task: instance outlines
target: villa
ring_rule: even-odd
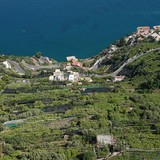
[[[63,81],[78,82],[80,79],[80,74],[78,72],[74,72],[70,71],[64,72],[59,69],[56,69],[53,73],[53,75],[49,76],[49,81]]]
[[[68,79],[70,82],[78,82],[80,80],[80,76],[78,72],[70,72]]]
[[[70,71],[72,68],[71,63],[69,61],[68,63],[64,65],[64,70]]]
[[[137,34],[145,36],[149,34],[150,32],[150,27],[148,26],[140,26],[142,27],[138,27],[137,30]]]
[[[72,63],[72,67],[73,66],[83,67],[82,63],[81,63],[77,61],[73,61]]]
[[[64,78],[64,74],[60,69],[56,69],[54,73],[53,71],[53,75],[49,76],[49,81],[64,81],[65,79]]]
[[[64,81],[64,74],[60,69],[56,69],[54,73],[53,74],[54,80],[57,81]]]

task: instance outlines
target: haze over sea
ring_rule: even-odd
[[[61,61],[65,59],[66,56],[70,55],[74,55],[80,58],[84,58],[95,55],[108,46],[112,42],[127,34],[135,31],[137,26],[145,25],[149,25],[151,26],[160,24],[160,0],[89,0],[0,0],[0,53],[19,55],[33,55],[40,50],[43,54],[43,55],[51,57]]]

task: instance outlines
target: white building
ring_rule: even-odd
[[[80,80],[80,76],[78,72],[70,72],[68,80],[71,82],[78,82]]]
[[[64,78],[64,74],[60,69],[56,69],[54,73],[52,74],[54,75],[49,76],[49,81],[64,81],[65,79]]]
[[[60,69],[56,69],[54,73],[52,74],[54,75],[49,76],[49,81],[63,81],[78,82],[80,79],[80,74],[77,72],[70,71],[66,72],[62,72]]]
[[[74,79],[76,82],[80,80],[80,74],[77,72],[73,72],[74,76]]]
[[[78,59],[74,56],[68,56],[70,57],[66,57],[67,61],[77,61]]]
[[[52,75],[53,76],[49,76],[49,81],[54,81],[54,76]]]
[[[54,73],[53,74],[55,82],[56,81],[64,81],[64,74],[60,69],[56,69]]]
[[[7,69],[10,69],[11,68],[11,64],[7,61],[4,61],[3,63]]]
[[[71,82],[74,82],[75,80],[75,76],[72,74],[71,75],[70,73],[69,78],[68,80]]]
[[[160,35],[156,33],[154,33],[150,36],[152,37],[157,41],[159,41],[160,39]]]
[[[70,62],[69,62],[65,65],[64,69],[68,71],[70,71],[72,67]]]

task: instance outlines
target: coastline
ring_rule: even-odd
[[[31,56],[40,50],[45,55],[59,61],[63,61],[65,57],[72,55],[81,58],[86,58],[98,54],[102,49],[107,47],[110,44],[124,35],[133,32],[136,27],[148,24],[152,26],[159,21],[159,0],[157,3],[151,2],[148,3],[138,2],[138,7],[136,1],[132,2],[120,1],[115,0],[106,2],[105,0],[97,1],[94,0],[85,2],[81,1],[77,2],[78,6],[73,0],[69,3],[63,3],[63,5],[57,0],[44,3],[44,0],[40,0],[38,5],[30,0],[22,2],[16,0],[14,4],[10,2],[2,2],[2,9],[0,5],[1,14],[0,15],[1,23],[0,32],[1,30],[0,45],[0,53],[8,53],[16,55],[26,55]],[[35,10],[30,6],[35,6]],[[40,12],[36,11],[40,8]],[[43,7],[45,3],[46,8]],[[67,8],[69,4],[70,9]],[[152,9],[149,7],[152,6]]]

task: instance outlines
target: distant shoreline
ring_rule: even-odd
[[[112,0],[113,1],[100,0],[76,1],[64,2],[63,5],[57,0],[45,2],[44,0],[39,0],[39,3],[29,0],[25,1],[20,1],[16,0],[14,3],[9,1],[2,1],[0,8],[0,30],[1,34],[0,39],[0,53],[7,53],[19,56],[21,55],[32,56],[38,51],[42,52],[45,56],[53,58],[59,61],[64,61],[65,57],[72,55],[81,58],[87,58],[96,55],[113,42],[123,36],[134,31],[136,27],[146,25],[153,26],[159,21],[160,13],[159,11],[160,1],[146,3],[136,0],[131,2]]]

